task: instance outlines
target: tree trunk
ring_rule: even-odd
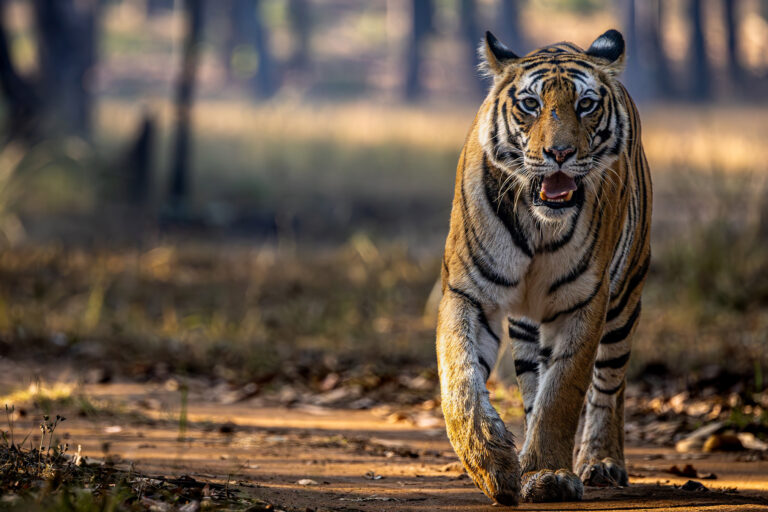
[[[262,2],[257,0],[255,8],[250,9],[252,18],[254,43],[258,57],[258,66],[255,83],[257,90],[257,95],[263,98],[268,98],[274,95],[277,89],[274,64],[270,49],[269,34],[267,26],[263,23],[261,7]]]
[[[250,46],[255,52],[257,59],[257,66],[255,74],[251,81],[254,93],[258,98],[268,98],[274,95],[277,89],[277,83],[274,63],[270,49],[268,28],[264,25],[262,18],[262,0],[232,0],[231,34],[233,50],[239,44]]]
[[[523,55],[527,53],[527,46],[526,37],[520,23],[520,12],[521,0],[500,0],[499,5],[499,27],[498,34],[502,41],[512,50],[519,55]]]
[[[629,91],[635,100],[648,99],[642,97],[647,95],[647,88],[640,82],[644,79],[641,67],[642,58],[640,54],[637,33],[637,21],[636,17],[637,13],[635,0],[624,0],[621,2],[623,11],[623,32],[626,48],[626,59],[625,82]]]
[[[419,98],[423,93],[423,86],[421,78],[421,71],[423,56],[423,44],[425,40],[432,28],[433,5],[431,0],[411,0],[411,27],[410,40],[407,46],[405,82],[405,96],[407,100],[412,101]]]
[[[174,5],[174,0],[146,0],[146,10],[148,15],[155,15],[164,11],[169,11],[173,9]]]
[[[470,76],[474,76],[473,85],[479,95],[484,95],[486,88],[486,84],[483,78],[481,78],[477,72],[479,61],[477,49],[481,41],[481,35],[478,28],[477,13],[477,5],[476,0],[460,0],[460,13],[459,11],[461,30],[462,36],[464,40],[467,53],[467,58],[465,61],[469,63],[471,72]]]
[[[690,70],[689,74],[691,81],[689,88],[690,98],[696,101],[704,101],[710,98],[711,94],[710,71],[706,48],[704,30],[703,0],[689,0],[689,18],[691,25],[691,39],[689,49]]]
[[[34,10],[37,33],[41,89],[52,127],[56,129],[87,137],[90,132],[92,97],[92,86],[96,61],[96,29],[100,8],[100,0],[34,0]]]
[[[742,85],[742,80],[744,77],[744,69],[741,63],[738,47],[738,29],[736,15],[736,11],[740,3],[736,0],[723,0],[724,16],[724,21],[726,33],[727,64],[730,80],[734,87],[738,87]]]
[[[646,35],[648,42],[647,47],[652,55],[653,70],[653,74],[657,97],[668,98],[673,97],[676,91],[674,85],[670,72],[670,68],[662,37],[665,12],[665,8],[663,0],[652,0],[648,6],[650,13],[649,19],[646,28]]]
[[[130,147],[126,156],[125,167],[130,202],[136,207],[143,208],[148,204],[150,196],[152,180],[152,165],[154,161],[156,122],[153,116],[147,112],[145,112],[134,140]]]
[[[235,53],[240,45],[247,45],[249,41],[247,33],[247,29],[241,26],[244,22],[241,18],[242,13],[238,10],[244,6],[235,0],[223,0],[222,4],[227,11],[228,21],[228,29],[222,47],[222,59],[225,65],[228,79],[231,80],[237,79],[238,72],[234,67],[234,59]]]
[[[175,213],[182,213],[188,196],[189,180],[189,159],[191,143],[191,113],[199,56],[199,48],[202,36],[203,26],[203,0],[184,0],[184,7],[187,19],[187,27],[183,47],[182,65],[176,88],[176,136],[173,148],[170,190],[171,207]]]
[[[652,66],[646,52],[650,53],[652,44],[649,40],[649,31],[653,30],[650,26],[654,25],[653,20],[655,12],[649,12],[649,8],[654,6],[646,2],[638,2],[634,0],[623,0],[624,16],[624,33],[626,45],[626,67],[624,83],[636,101],[646,101],[650,99],[656,94],[653,81]]]
[[[306,71],[309,62],[310,54],[311,19],[310,6],[308,0],[290,0],[288,6],[288,12],[294,38],[294,48],[291,60],[291,66],[295,69],[301,71]]]
[[[39,108],[40,102],[33,85],[19,75],[13,61],[6,31],[5,0],[0,0],[0,86],[6,101],[9,114],[6,129],[7,139],[35,139],[37,135],[37,124],[39,120]]]

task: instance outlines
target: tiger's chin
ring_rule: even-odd
[[[555,197],[550,197],[542,183],[544,179],[542,177],[538,177],[531,182],[530,186],[532,210],[535,216],[541,221],[549,223],[560,223],[569,220],[581,207],[584,202],[584,185],[579,178],[575,180],[576,189],[557,194]]]

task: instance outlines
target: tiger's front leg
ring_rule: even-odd
[[[481,304],[477,298],[464,291],[447,286],[441,303],[438,318],[437,347],[438,363],[441,387],[442,406],[448,438],[468,473],[475,483],[488,497],[501,504],[516,505],[520,491],[520,470],[513,437],[491,404],[486,386],[486,381],[496,360],[500,339],[498,332],[501,324],[498,308]]]
[[[586,392],[590,382],[591,372],[604,322],[605,310],[605,294],[599,292],[587,306],[572,312],[565,312],[543,321],[540,329],[541,337],[541,359],[539,383],[532,411],[529,418],[525,443],[521,453],[522,485],[522,499],[533,502],[581,500],[583,493],[583,485],[580,478],[572,472],[572,461],[575,435]]]

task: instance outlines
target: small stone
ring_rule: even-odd
[[[749,450],[764,451],[768,451],[768,443],[765,442],[755,437],[754,434],[747,432],[743,432],[736,435],[743,446],[743,447]]]
[[[676,465],[674,465],[667,470],[668,473],[679,476],[693,478],[698,478],[698,474],[695,468],[691,464],[687,464],[681,469]]]
[[[408,415],[402,412],[395,412],[386,417],[386,421],[389,423],[397,423],[405,421],[409,419]]]
[[[462,472],[465,470],[464,469],[463,465],[459,462],[451,462],[439,468],[440,473],[441,472]]]
[[[683,439],[677,442],[675,446],[677,452],[682,453],[689,453],[699,451],[701,450],[706,440],[724,427],[724,422],[714,422],[698,429],[688,435]]]
[[[223,434],[233,434],[238,426],[233,422],[231,421],[227,421],[227,422],[220,425],[219,428],[219,432]]]
[[[299,485],[306,486],[310,486],[319,485],[317,481],[310,479],[301,479],[296,482]]]
[[[705,453],[709,453],[717,451],[724,451],[726,452],[741,451],[745,449],[737,435],[730,433],[724,433],[722,434],[714,434],[708,437],[704,444],[702,449]]]
[[[197,512],[201,509],[201,505],[199,501],[190,501],[190,502],[179,507],[178,510],[180,512]]]
[[[680,488],[685,491],[696,492],[704,492],[709,490],[707,487],[700,483],[692,480],[689,480]]]

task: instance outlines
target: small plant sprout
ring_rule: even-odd
[[[5,409],[7,420],[9,426],[10,440],[10,446],[13,447],[15,446],[14,437],[14,419],[15,405],[9,406],[6,402]]]
[[[187,424],[188,420],[188,386],[186,382],[182,382],[179,387],[181,403],[180,408],[178,431],[178,436],[177,440],[180,442],[185,441],[186,437]]]

